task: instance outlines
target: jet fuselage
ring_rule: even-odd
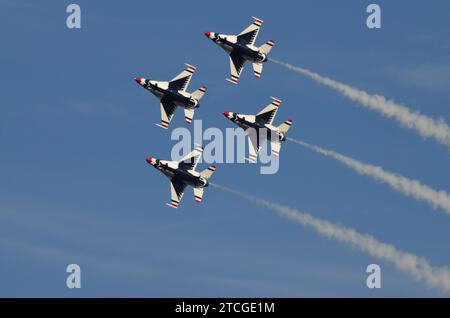
[[[200,105],[199,101],[191,96],[189,93],[182,91],[175,90],[170,88],[167,82],[159,82],[145,79],[141,79],[140,85],[142,86],[153,94],[160,99],[164,98],[173,101],[177,106],[181,106],[185,108],[192,109],[198,108]]]
[[[257,62],[258,63],[267,61],[267,56],[256,48],[238,40],[234,41],[231,41],[230,38],[237,38],[234,36],[224,35],[222,34],[212,33],[212,40],[226,51],[240,56],[246,60],[253,62]]]
[[[181,182],[196,188],[203,188],[208,186],[209,184],[207,179],[201,176],[199,172],[192,170],[187,170],[179,168],[174,166],[174,162],[150,158],[146,161],[160,171],[168,177],[171,178],[175,178]]]
[[[284,133],[280,132],[277,127],[260,122],[258,120],[255,115],[246,115],[233,113],[229,112],[225,112],[224,115],[239,126],[245,130],[249,128],[257,130],[259,132],[261,132],[261,129],[266,130],[267,140],[271,140],[272,136],[276,137],[281,142],[286,140]]]

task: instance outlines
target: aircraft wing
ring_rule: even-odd
[[[260,151],[261,146],[259,140],[259,134],[257,130],[251,129],[252,130],[247,129],[246,132],[248,137],[249,143],[249,158],[245,158],[249,161],[256,164],[258,152]]]
[[[263,124],[267,124],[271,125],[277,113],[279,105],[281,104],[281,100],[273,97],[270,97],[273,99],[272,103],[267,106],[256,115],[256,120],[261,123]]]
[[[176,107],[177,107],[174,102],[170,100],[163,97],[160,102],[161,118],[161,125],[157,125],[165,129],[167,129],[171,121],[175,111]]]
[[[203,151],[203,147],[199,145],[197,145],[195,149],[187,155],[180,160],[179,164],[179,168],[186,170],[195,170],[196,166],[201,155]]]
[[[174,208],[178,208],[178,206],[184,194],[185,188],[186,188],[186,184],[174,178],[172,178],[170,182],[171,188],[171,203],[166,205]]]
[[[254,45],[255,42],[261,26],[263,22],[262,20],[257,18],[253,17],[255,21],[237,36],[238,40],[251,45]]]
[[[231,77],[232,78],[228,79],[231,83],[236,84],[237,84],[245,62],[245,59],[238,55],[232,52],[229,57],[230,57],[230,61]]]
[[[187,88],[190,82],[192,75],[196,70],[196,67],[193,66],[188,64],[184,64],[188,67],[187,68],[177,76],[170,81],[169,84],[169,89],[171,89],[179,91],[185,91]]]

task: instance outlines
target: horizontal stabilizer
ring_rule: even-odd
[[[285,133],[289,130],[292,124],[293,123],[291,119],[288,120],[281,124],[278,128],[280,132]]]
[[[262,71],[263,67],[263,64],[261,63],[253,63],[254,76],[259,79],[261,76]]]
[[[212,176],[216,169],[217,168],[213,165],[204,170],[200,173],[202,177],[207,178],[205,179],[209,179]]]
[[[269,54],[271,50],[275,43],[275,41],[274,40],[270,40],[268,41],[259,48],[260,51],[265,54]]]
[[[200,87],[198,90],[195,91],[191,94],[193,98],[199,101],[203,96],[206,92],[207,91],[207,87],[205,86]]]
[[[190,109],[186,108],[184,109],[185,115],[185,119],[187,124],[191,124],[192,121],[194,116],[194,109]]]
[[[204,192],[204,188],[195,188],[193,189],[194,191],[195,201],[196,203],[200,203],[202,200],[202,199]]]
[[[277,141],[271,142],[271,144],[272,154],[276,157],[278,157],[281,149],[281,142],[279,140],[275,140]]]

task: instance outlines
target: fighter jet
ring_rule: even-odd
[[[194,150],[179,161],[170,161],[157,159],[150,157],[146,158],[147,162],[165,175],[170,179],[171,193],[171,204],[167,203],[167,205],[173,208],[178,208],[180,202],[184,194],[185,189],[187,185],[193,186],[195,200],[198,204],[202,201],[204,190],[209,184],[209,179],[217,168],[213,165],[201,172],[195,171],[199,158],[203,151],[203,147],[197,145]]]
[[[196,67],[186,64],[187,68],[177,76],[170,81],[157,81],[138,77],[134,80],[140,85],[152,93],[158,98],[160,99],[161,119],[161,125],[157,124],[156,125],[162,128],[167,129],[178,105],[184,108],[186,124],[190,124],[194,116],[194,110],[200,106],[200,101],[207,89],[204,85],[192,93],[188,93],[186,90],[190,82],[192,75],[196,70]]]
[[[275,42],[273,40],[269,40],[259,48],[254,45],[261,26],[263,22],[261,19],[253,17],[255,21],[238,35],[228,35],[211,32],[205,32],[204,34],[214,42],[224,49],[229,54],[231,73],[231,77],[227,80],[236,85],[246,60],[252,62],[255,77],[260,79],[263,67],[262,63],[268,61],[268,55],[272,48]]]
[[[249,143],[249,158],[246,158],[249,162],[256,163],[257,156],[262,144],[266,140],[271,141],[271,146],[272,154],[278,157],[281,149],[281,142],[286,141],[286,134],[292,124],[292,120],[287,120],[279,126],[273,126],[272,123],[277,113],[279,105],[281,104],[281,100],[273,97],[270,97],[273,99],[272,103],[267,106],[256,115],[247,115],[230,112],[224,112],[223,115],[235,123],[245,131],[248,137]]]

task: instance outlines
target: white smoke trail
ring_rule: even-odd
[[[279,214],[303,225],[313,228],[320,234],[329,238],[335,239],[360,250],[367,253],[372,256],[393,264],[397,269],[413,277],[415,280],[425,282],[429,287],[436,288],[446,292],[450,292],[450,269],[447,267],[433,267],[428,260],[417,255],[399,250],[393,245],[380,242],[370,235],[358,233],[356,230],[331,223],[314,217],[308,213],[304,213],[292,208],[275,203],[228,188],[221,185],[211,184],[213,186],[238,196],[256,204],[275,211]]]
[[[291,138],[286,138],[290,141],[304,146],[321,154],[335,159],[362,175],[366,175],[371,177],[378,181],[388,184],[392,188],[406,195],[431,204],[433,208],[439,207],[450,214],[450,196],[445,190],[436,190],[416,180],[414,180],[386,171],[381,167],[363,163],[357,160],[348,157],[331,150],[324,149],[315,145],[311,145],[305,142]]]
[[[450,147],[450,128],[442,118],[436,119],[431,118],[418,112],[412,111],[404,105],[398,104],[391,100],[387,100],[385,97],[378,95],[371,95],[366,92],[323,76],[309,70],[276,60],[270,59],[271,61],[310,78],[318,82],[336,90],[345,96],[365,107],[374,110],[383,115],[389,118],[394,118],[403,126],[414,130],[424,137],[433,137],[439,142]]]

